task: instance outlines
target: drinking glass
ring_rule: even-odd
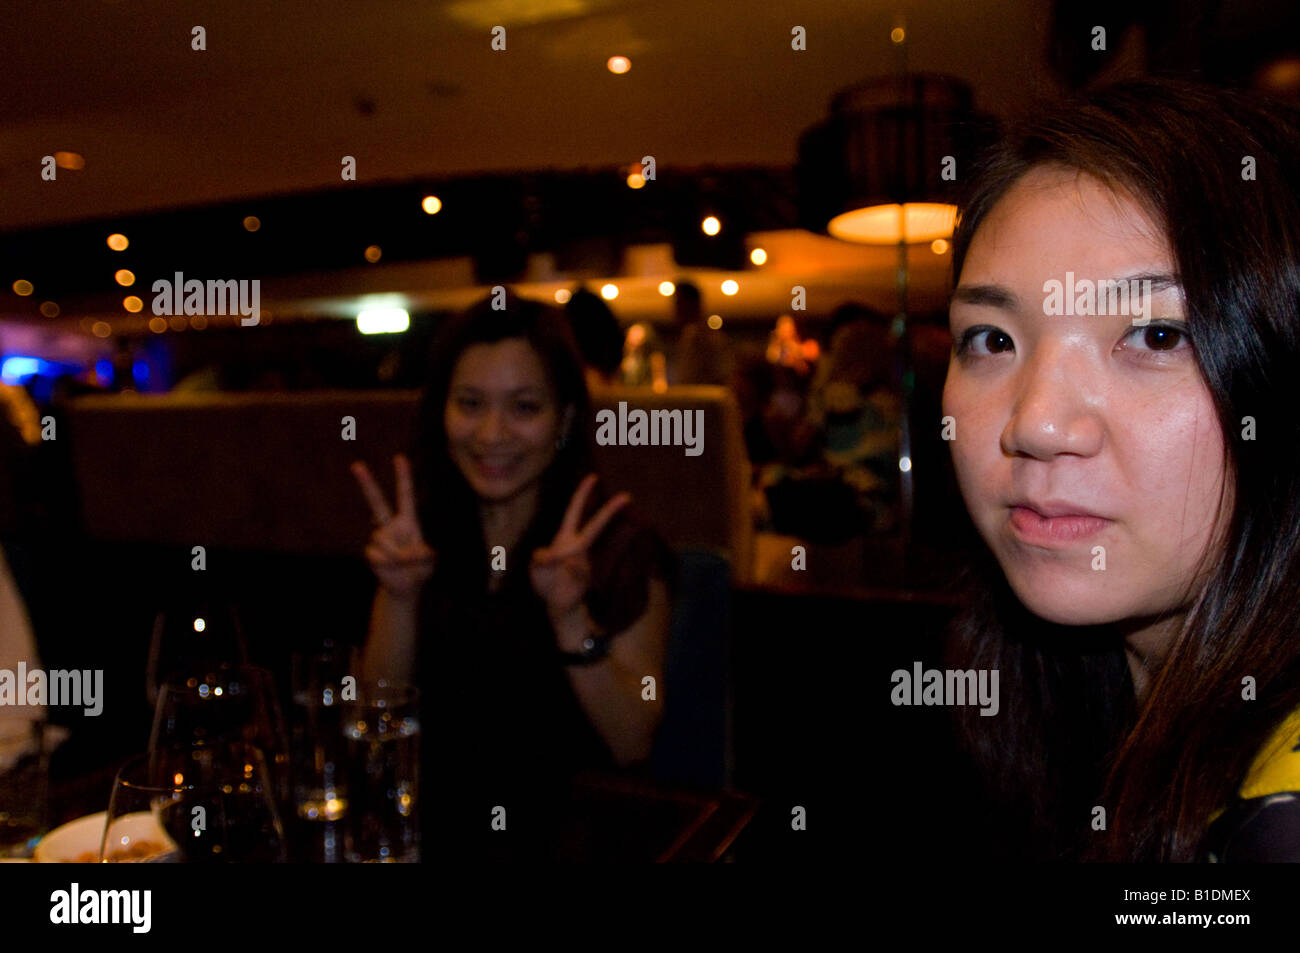
[[[138,862],[176,862],[182,859],[177,845],[165,828],[163,818],[173,811],[192,793],[193,785],[182,778],[178,781],[163,774],[164,768],[148,755],[140,755],[127,762],[117,773],[110,799],[98,857],[103,863]]]
[[[343,731],[348,751],[348,765],[351,772],[348,833],[346,841],[346,857],[349,862],[418,862],[420,858],[418,818],[419,696],[415,687],[380,682],[360,687],[356,701],[346,703]]]
[[[349,671],[359,671],[355,658],[345,649],[327,643],[318,650],[294,655],[291,721],[293,764],[293,835],[295,859],[332,863],[342,861],[345,842],[344,826],[348,811],[348,752],[344,734],[346,678]]]
[[[12,755],[0,769],[0,858],[29,858],[37,842],[46,831],[48,808],[47,802],[49,769],[48,752],[45,745],[43,722],[14,719],[0,722],[1,754]]]
[[[110,804],[101,851],[102,860],[141,859],[153,861],[270,863],[286,860],[285,836],[273,796],[266,760],[259,748],[243,742],[208,742],[157,749],[128,763],[118,775]]]
[[[146,670],[146,692],[149,706],[156,706],[159,692],[166,682],[202,675],[221,668],[241,667],[249,661],[239,613],[232,605],[203,595],[182,594],[174,597],[155,617]]]
[[[254,666],[245,665],[234,667],[221,667],[198,676],[173,676],[164,682],[159,692],[149,746],[150,750],[200,743],[227,743],[242,741],[257,747],[266,757],[276,799],[282,807],[289,803],[289,751],[287,738],[270,671]]]

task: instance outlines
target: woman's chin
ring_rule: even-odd
[[[513,481],[483,480],[476,480],[472,482],[472,487],[482,502],[489,503],[498,503],[507,501],[517,496],[522,488]]]
[[[1045,586],[1041,584],[1028,585],[1009,580],[1013,591],[1027,610],[1045,621],[1059,625],[1082,626],[1102,625],[1118,621],[1131,615],[1114,597],[1114,593],[1091,591],[1092,587]]]
[[[482,503],[502,503],[516,498],[535,482],[514,473],[505,475],[491,475],[475,472],[466,479]]]

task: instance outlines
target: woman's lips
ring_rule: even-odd
[[[473,458],[475,466],[484,477],[497,479],[509,476],[514,469],[518,461],[512,458],[508,461],[498,461],[490,462],[480,457]]]
[[[1035,545],[1045,545],[1074,542],[1093,536],[1111,523],[1110,519],[1077,513],[1046,517],[1033,508],[1018,505],[1011,508],[1010,521],[1014,534],[1024,542]]]

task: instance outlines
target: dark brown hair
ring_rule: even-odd
[[[420,523],[428,544],[439,553],[457,553],[456,559],[441,559],[433,584],[447,592],[471,593],[485,591],[491,567],[480,521],[478,499],[448,451],[444,412],[455,367],[468,347],[514,339],[525,340],[542,362],[561,417],[571,408],[572,416],[554,458],[542,476],[537,514],[512,553],[508,554],[507,566],[526,566],[533,550],[551,543],[582,477],[594,470],[593,414],[577,346],[565,315],[553,307],[520,297],[507,288],[504,309],[498,311],[491,296],[448,320],[432,342],[429,376],[418,407],[412,459]],[[591,610],[596,622],[618,629],[645,610],[648,576],[656,572],[671,585],[674,581],[671,554],[659,538],[646,532],[624,509],[609,523],[593,548]],[[505,589],[531,601],[531,586],[526,570],[507,574]],[[601,480],[588,497],[584,519],[596,511],[613,495]],[[632,556],[616,562],[612,555]]]
[[[1037,165],[1054,164],[1078,170],[1136,198],[1164,231],[1182,287],[1195,357],[1220,419],[1234,501],[1223,550],[1207,554],[1208,578],[1140,709],[1135,705],[1121,637],[1115,628],[1047,625],[1020,606],[986,548],[976,572],[980,593],[955,628],[950,663],[999,669],[1005,696],[999,718],[960,718],[963,737],[999,805],[1030,819],[1028,856],[1183,862],[1200,858],[1210,816],[1231,802],[1257,750],[1280,721],[1300,703],[1300,646],[1294,608],[1300,585],[1300,244],[1300,118],[1295,109],[1243,93],[1156,80],[1119,84],[1047,110],[1018,125],[980,164],[961,212],[953,243],[954,280],[983,218],[1015,182]],[[1093,806],[1107,808],[1107,830],[1092,831]],[[1255,439],[1243,439],[1244,417],[1254,418]],[[1245,678],[1254,679],[1256,699],[1242,699]]]

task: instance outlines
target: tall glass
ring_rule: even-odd
[[[348,748],[343,728],[349,706],[343,695],[353,692],[346,680],[349,671],[359,671],[357,664],[350,664],[349,652],[328,643],[317,651],[297,654],[294,658],[292,707],[290,721],[292,734],[293,814],[287,821],[293,825],[294,856],[296,860],[331,863],[344,861],[345,831],[349,805]]]
[[[357,700],[349,703],[345,711],[344,730],[351,774],[348,834],[346,844],[346,857],[349,862],[418,862],[420,858],[418,815],[420,722],[418,692],[414,687],[381,682],[360,687]]]
[[[36,843],[46,831],[48,816],[48,786],[49,764],[44,738],[44,723],[15,719],[0,724],[0,756],[10,754],[0,768],[0,858],[26,858],[31,856]]]

